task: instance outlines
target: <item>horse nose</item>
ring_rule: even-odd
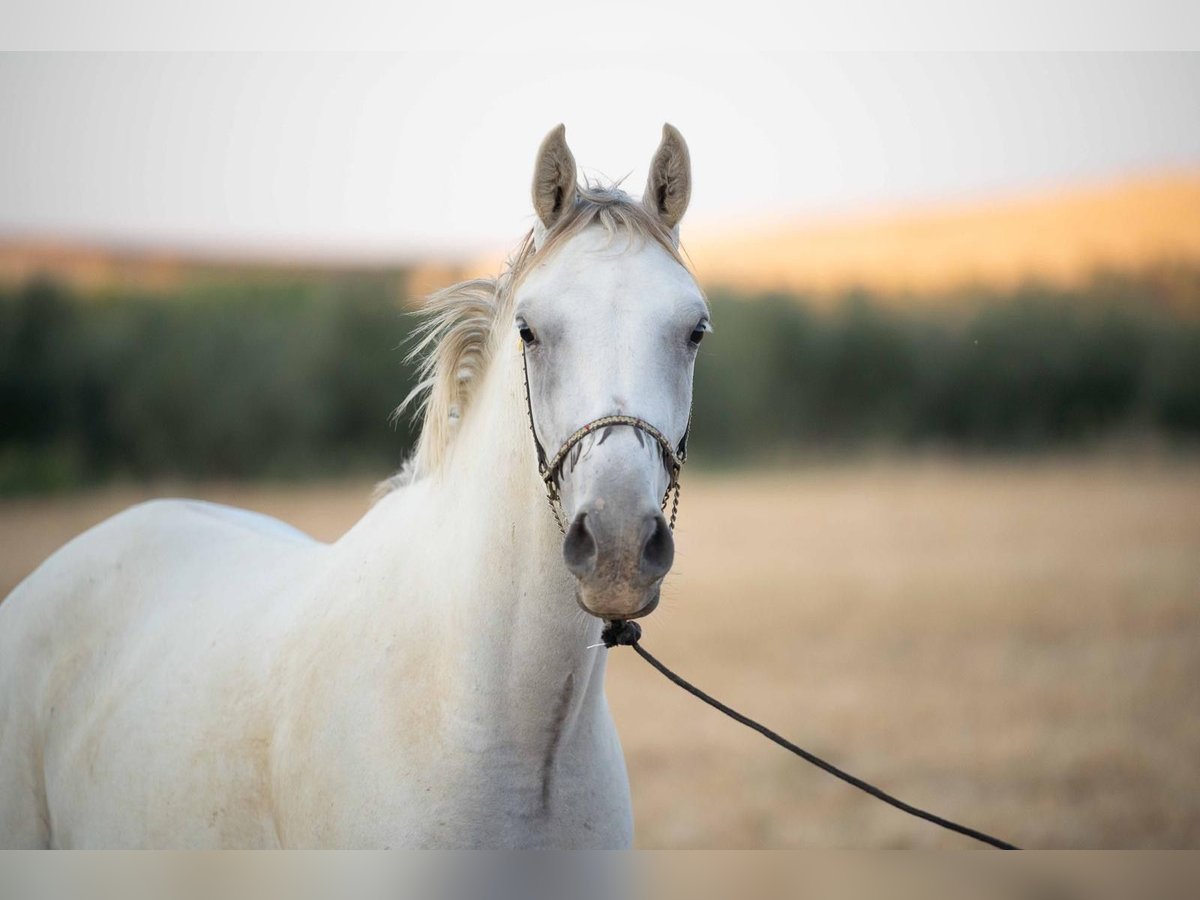
[[[613,503],[577,513],[568,529],[563,544],[564,561],[577,580],[576,601],[587,611],[595,616],[609,620],[633,618],[650,614],[658,605],[662,580],[671,567],[674,556],[673,536],[665,520],[656,508],[653,512],[620,514]]]
[[[568,568],[577,578],[584,579],[595,570],[598,552],[595,538],[588,524],[587,513],[582,512],[577,515],[569,528],[563,544],[563,555]]]
[[[640,573],[646,580],[655,580],[664,577],[673,565],[674,551],[673,536],[665,518],[661,513],[646,518],[643,523],[640,559]]]
[[[563,545],[563,556],[569,570],[580,580],[594,576],[603,554],[606,568],[627,572],[637,583],[655,582],[665,576],[672,566],[674,555],[673,537],[665,519],[661,514],[651,514],[627,525],[626,538],[606,527],[606,523],[586,512],[579,512],[567,532]]]

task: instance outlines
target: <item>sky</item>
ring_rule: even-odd
[[[3,54],[0,60],[0,235],[49,236],[173,247],[364,258],[467,254],[511,246],[531,223],[529,185],[536,148],[546,132],[561,120],[584,175],[616,179],[639,194],[664,120],[679,126],[691,148],[695,190],[685,229],[710,233],[790,217],[815,218],[1004,196],[1200,166],[1200,54],[912,54],[571,52],[569,41],[550,65],[544,56],[478,51],[341,55]]]

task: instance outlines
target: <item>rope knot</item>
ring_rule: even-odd
[[[637,622],[630,620],[607,621],[601,635],[601,640],[606,648],[611,648],[615,646],[634,646],[640,638],[642,633],[641,627]]]

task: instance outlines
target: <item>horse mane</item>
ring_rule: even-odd
[[[393,422],[411,408],[422,423],[416,446],[397,473],[380,483],[375,490],[376,500],[401,487],[442,468],[460,422],[470,406],[475,389],[490,364],[504,330],[495,327],[511,318],[514,293],[526,274],[568,241],[591,226],[603,227],[611,241],[619,233],[627,236],[631,246],[636,239],[651,239],[667,250],[678,263],[687,268],[678,246],[676,234],[665,226],[656,214],[616,186],[590,183],[578,186],[576,202],[547,233],[539,246],[529,231],[498,277],[466,280],[430,294],[424,305],[422,324],[416,329],[408,359],[418,361],[418,382],[392,414]]]

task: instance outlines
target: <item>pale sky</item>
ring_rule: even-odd
[[[468,253],[511,246],[531,221],[528,187],[536,148],[544,133],[561,120],[583,172],[626,180],[639,193],[664,120],[678,125],[692,147],[694,200],[684,231],[711,231],[776,217],[812,217],[1013,194],[1200,165],[1200,55],[991,55],[570,52],[569,42],[552,66],[538,56],[478,52],[329,55],[0,55],[0,234],[57,236],[165,245],[374,258],[429,252]]]

